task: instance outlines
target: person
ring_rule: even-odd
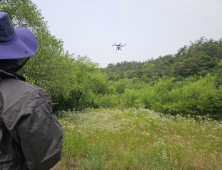
[[[27,62],[30,57],[35,55],[37,48],[37,40],[33,33],[24,27],[14,28],[7,13],[0,11],[0,170],[48,170],[54,166],[61,158],[62,152],[63,133],[62,128],[52,113],[51,101],[46,91],[41,88],[31,84],[25,81],[25,78],[17,73]]]

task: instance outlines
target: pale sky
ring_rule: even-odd
[[[148,59],[155,58],[169,54],[175,54],[179,48],[189,44],[190,41],[194,41],[204,36],[209,39],[212,38],[215,40],[222,38],[222,0],[62,0],[32,0],[42,12],[43,16],[48,23],[51,34],[64,41],[64,49],[70,53],[74,53],[74,56],[88,56],[92,62],[99,63],[99,67],[105,67],[110,63],[115,63],[123,61],[147,61]],[[116,48],[111,46],[114,43],[121,43],[126,44],[121,51],[116,51]]]

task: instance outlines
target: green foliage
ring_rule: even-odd
[[[118,106],[119,106],[120,102],[119,104],[119,95],[117,94],[103,94],[105,95],[98,94],[100,95],[96,95],[94,99],[94,105],[92,105],[96,108],[101,107],[114,108]]]
[[[222,61],[221,61],[217,68],[217,71],[215,79],[217,86],[221,86],[222,84]]]
[[[71,55],[63,50],[63,42],[55,38],[55,36],[51,35],[48,29],[47,24],[41,14],[40,10],[38,10],[36,5],[30,0],[5,0],[3,4],[1,4],[1,10],[8,13],[15,27],[26,27],[32,31],[35,35],[37,39],[38,43],[38,47],[36,55],[32,57],[19,73],[28,77],[34,81],[35,85],[39,86],[43,88],[48,92],[50,96],[62,93],[67,96],[72,88],[71,84],[69,83],[70,75],[69,73],[72,68],[72,59],[73,55]],[[62,83],[66,81],[68,83]]]
[[[0,2],[0,10],[9,14],[9,16],[15,27],[26,27],[36,34],[36,31],[40,28],[45,28],[45,30],[47,26],[45,21],[42,20],[44,19],[42,16],[40,11],[38,10],[36,5],[30,0],[4,0]]]
[[[221,85],[218,87],[216,83],[217,79],[208,74],[205,78],[199,77],[189,77],[181,81],[175,81],[175,78],[167,79],[169,78],[164,77],[158,81],[155,85],[145,86],[140,89],[133,89],[126,88],[123,93],[112,94],[108,94],[95,96],[94,104],[98,107],[102,107],[115,108],[115,107],[122,108],[134,107],[138,108],[142,104],[146,108],[167,114],[168,113],[174,115],[181,114],[184,116],[192,115],[193,116],[207,116],[216,119],[222,119],[222,89]]]
[[[100,74],[100,69],[97,68],[97,64],[93,63],[89,58],[85,56],[85,57],[78,56],[72,63],[72,68],[70,71],[70,78],[69,76],[70,88],[68,98],[61,93],[61,95],[57,96],[55,94],[54,99],[58,104],[54,106],[54,110],[64,110],[71,109],[81,110],[86,107],[90,107],[93,105],[94,101],[93,96],[97,94],[105,94],[107,91],[106,81],[106,77],[101,73]]]

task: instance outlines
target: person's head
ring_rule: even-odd
[[[31,56],[35,55],[37,48],[37,41],[33,33],[27,29],[25,28],[20,27],[18,28],[14,28],[11,22],[7,13],[3,12],[0,11],[0,69],[9,69],[12,71],[17,71],[22,68],[22,67],[27,61]]]

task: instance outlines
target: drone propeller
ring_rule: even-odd
[[[113,45],[110,46],[116,46],[116,47],[124,47],[126,44],[122,44],[122,43],[116,44],[114,43]],[[121,44],[122,44],[122,45]]]

